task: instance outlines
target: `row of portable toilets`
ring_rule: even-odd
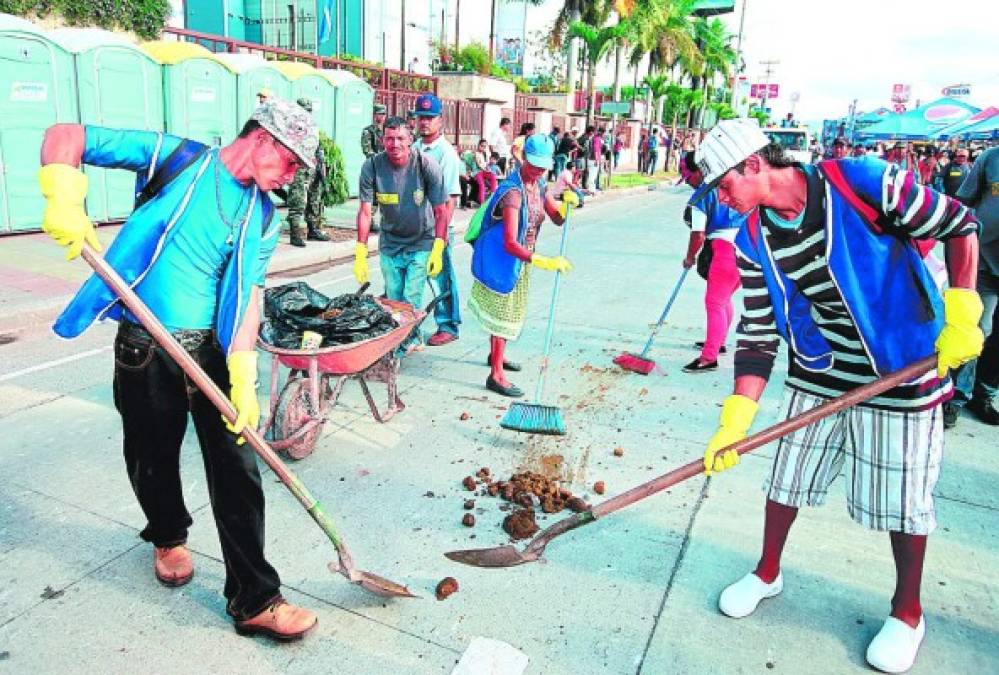
[[[45,129],[56,123],[74,123],[161,131],[211,144],[225,144],[234,139],[257,105],[256,93],[266,86],[277,96],[291,100],[310,98],[318,127],[337,142],[342,150],[352,197],[356,195],[363,156],[360,147],[361,131],[370,123],[374,92],[367,83],[347,71],[319,70],[304,63],[268,61],[253,54],[214,54],[199,45],[185,42],[152,42],[136,45],[116,33],[90,28],[62,28],[44,32],[26,20],[0,13],[0,234],[38,230],[44,205],[37,186],[39,151]],[[89,187],[86,210],[95,222],[122,219],[131,212],[134,190],[134,173],[122,170],[87,168]]]

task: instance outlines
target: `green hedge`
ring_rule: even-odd
[[[0,0],[0,12],[20,16],[28,19],[45,17],[51,14],[63,17],[70,26],[96,26],[107,29],[123,29],[131,31],[145,39],[157,39],[170,12],[169,0]]]
[[[343,157],[340,149],[332,139],[320,131],[319,138],[326,165],[326,186],[323,196],[323,202],[325,206],[334,206],[346,202],[349,196],[349,189]]]

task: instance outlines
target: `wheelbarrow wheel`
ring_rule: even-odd
[[[305,458],[311,454],[323,429],[325,420],[322,416],[319,404],[313,398],[308,378],[299,377],[289,380],[280,394],[272,428],[273,447],[283,451],[291,458],[297,460]]]

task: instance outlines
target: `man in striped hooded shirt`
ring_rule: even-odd
[[[755,570],[724,590],[719,599],[720,611],[737,619],[751,614],[762,599],[775,596],[783,590],[779,559],[800,505],[822,505],[831,482],[845,470],[848,509],[853,519],[869,529],[888,531],[898,572],[890,617],[868,647],[867,662],[885,672],[903,672],[912,665],[925,631],[919,595],[927,535],[936,527],[932,492],[938,478],[943,445],[941,404],[953,394],[949,371],[981,352],[983,337],[977,326],[983,307],[975,289],[978,224],[969,208],[918,183],[914,174],[874,158],[832,160],[815,166],[796,164],[751,121],[733,120],[720,123],[701,145],[696,158],[707,181],[716,185],[720,202],[749,217],[735,242],[746,307],[739,325],[735,367],[735,391],[723,404],[719,428],[705,454],[706,471],[721,471],[738,463],[736,452],[716,452],[746,436],[775,361],[781,338],[789,345],[790,361],[782,414],[789,418],[937,352],[938,369],[781,439],[767,484],[768,494],[762,556]],[[936,239],[945,242],[950,283],[942,298],[921,257]]]

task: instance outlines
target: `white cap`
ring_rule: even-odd
[[[771,142],[760,128],[756,121],[742,118],[723,120],[710,130],[697,149],[695,159],[704,177],[704,184],[714,184],[728,171]]]

